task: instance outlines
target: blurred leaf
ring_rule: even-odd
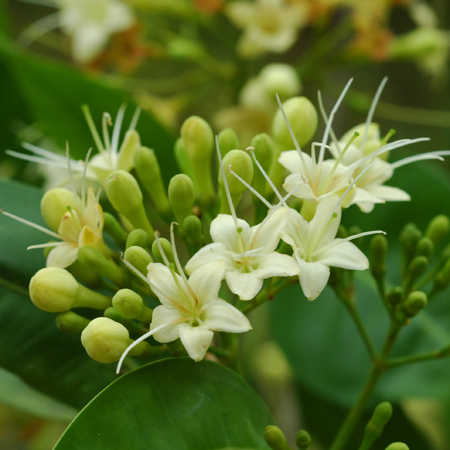
[[[369,357],[352,320],[330,289],[326,289],[316,301],[308,303],[297,286],[281,293],[273,304],[271,317],[274,337],[285,352],[295,372],[297,379],[310,389],[327,397],[334,402],[345,405],[353,403],[367,376],[370,366]],[[412,196],[413,202],[377,205],[373,213],[364,215],[354,207],[344,214],[346,224],[358,223],[364,230],[385,229],[391,239],[396,239],[405,222],[414,221],[424,230],[429,220],[436,215],[450,211],[450,179],[437,164],[426,163],[404,168],[393,184],[406,190]],[[450,398],[450,362],[445,359],[395,368],[385,373],[374,395],[375,401],[398,401],[407,396]],[[450,303],[446,293],[438,297],[403,330],[391,356],[406,356],[434,350],[450,344]],[[379,299],[374,282],[368,271],[361,273],[356,271],[356,300],[362,316],[377,349],[381,348],[388,329],[388,319]],[[400,258],[398,246],[394,244],[388,255],[388,280],[392,283],[399,283],[399,262]]]
[[[119,87],[111,85],[99,74],[86,74],[76,69],[47,61],[24,52],[0,35],[0,55],[7,61],[15,76],[25,99],[34,117],[45,136],[53,140],[62,150],[68,141],[70,146],[71,156],[76,159],[84,159],[89,148],[95,145],[81,110],[82,104],[88,104],[99,131],[103,112],[109,112],[114,120],[119,108],[124,102],[128,104],[127,112],[125,116],[123,130],[127,129],[133,114],[137,106],[129,94]],[[147,112],[142,111],[137,127],[143,145],[154,149],[159,159],[163,177],[167,180],[175,174],[176,167],[173,153],[174,137]]]
[[[54,450],[85,449],[88,442],[91,450],[107,450],[132,448],[138,450],[194,449],[199,450],[268,449],[263,437],[264,427],[274,423],[269,412],[258,396],[240,376],[221,365],[208,361],[196,363],[188,358],[163,360],[142,367],[123,376],[97,396],[79,415],[69,427]]]
[[[11,20],[8,9],[6,4],[6,0],[0,0],[0,33],[5,33],[5,34],[9,33],[10,30]]]
[[[0,403],[11,407],[17,410],[42,418],[49,420],[68,422],[72,421],[77,414],[77,410],[66,405],[32,388],[23,382],[20,378],[5,370],[0,368]]]

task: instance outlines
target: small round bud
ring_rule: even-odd
[[[128,236],[126,242],[126,248],[128,248],[134,246],[138,246],[144,248],[147,246],[149,238],[147,233],[143,230],[139,229],[134,229],[136,230],[131,231]]]
[[[270,425],[265,428],[264,434],[264,438],[266,442],[272,450],[290,450],[289,446],[285,437],[282,431],[278,427],[273,425]]]
[[[288,64],[274,63],[266,66],[259,74],[258,78],[266,95],[274,100],[277,93],[281,99],[289,98],[299,94],[301,90],[302,86],[298,75],[294,68]]]
[[[429,224],[425,233],[426,237],[430,239],[434,244],[436,246],[440,245],[448,234],[450,227],[450,219],[445,215],[439,215],[432,219],[432,220]]]
[[[397,286],[391,289],[387,295],[387,301],[392,305],[396,305],[400,303],[403,299],[403,290],[401,287]]]
[[[405,252],[409,255],[414,254],[416,246],[418,242],[422,236],[422,232],[418,229],[416,225],[412,223],[407,223],[403,229],[400,235],[400,242]]]
[[[41,213],[43,218],[46,223],[52,230],[57,231],[60,225],[63,216],[68,211],[68,207],[76,210],[80,206],[80,202],[73,192],[66,189],[57,188],[49,190],[45,193],[41,200]]]
[[[253,174],[253,165],[251,157],[244,151],[240,150],[231,150],[223,159],[223,163],[225,170],[225,174],[227,181],[229,190],[232,196],[235,195],[240,195],[247,189],[245,185],[232,174],[228,169],[231,165],[231,169],[245,181],[249,184],[252,182]],[[219,175],[219,182],[222,187],[223,185],[222,172]]]
[[[253,137],[251,143],[251,147],[253,147],[256,158],[265,171],[268,172],[272,164],[274,155],[274,145],[272,140],[270,136],[264,132]],[[260,169],[255,169],[258,174]]]
[[[38,271],[31,279],[29,287],[30,297],[35,306],[44,311],[51,312],[62,312],[70,310],[76,301],[80,285],[72,275],[67,270],[55,267],[48,267]]]
[[[409,447],[405,444],[400,442],[396,442],[389,445],[385,450],[409,450]]]
[[[373,413],[372,417],[370,421],[376,427],[380,428],[380,434],[385,425],[388,423],[392,415],[392,405],[388,402],[383,402],[378,404]]]
[[[429,262],[428,258],[424,256],[416,256],[411,262],[408,269],[409,274],[413,277],[416,278],[420,277],[426,270]]]
[[[191,216],[186,217],[183,223],[183,227],[187,236],[191,239],[193,240],[202,239],[202,225],[200,220],[197,216],[193,215],[189,215]]]
[[[103,363],[109,363],[118,361],[123,353],[128,348],[130,341],[128,329],[119,323],[105,317],[101,317],[92,320],[82,333],[81,338],[81,342],[90,357],[96,361]]]
[[[236,133],[232,128],[226,128],[220,132],[219,131],[218,138],[219,146],[221,154],[223,158],[230,150],[239,148],[239,139]]]
[[[109,200],[116,211],[120,213],[125,214],[138,208],[142,205],[142,199],[143,199],[141,191],[135,178],[130,173],[120,170],[118,170],[111,173],[107,180],[104,187]]]
[[[372,238],[370,246],[371,264],[371,271],[374,278],[383,278],[386,272],[386,266],[385,264],[388,247],[388,242],[385,236],[380,233]]]
[[[420,291],[415,291],[409,294],[405,302],[402,307],[402,309],[406,316],[411,317],[416,315],[427,306],[428,301],[427,300],[427,295]]]
[[[58,328],[62,331],[68,333],[80,333],[87,327],[90,322],[89,320],[71,311],[67,311],[61,313],[57,315],[55,320]]]
[[[314,135],[317,128],[318,119],[316,110],[312,103],[305,97],[295,97],[283,103],[284,110],[300,147],[308,143]],[[287,126],[282,115],[281,111],[277,111],[272,124],[273,134],[275,140],[282,150],[292,149],[294,145]]]
[[[138,294],[133,291],[129,289],[120,289],[114,296],[112,300],[112,304],[114,308],[119,314],[125,318],[129,319],[133,319],[139,316],[142,310],[144,304],[142,298]]]
[[[112,237],[115,241],[117,243],[122,247],[126,240],[126,234],[122,227],[115,217],[111,214],[107,212],[104,212],[104,223],[103,230]]]
[[[193,181],[187,176],[189,175],[181,174],[173,176],[169,184],[168,193],[170,204],[180,225],[182,225],[185,217],[192,214],[192,209],[195,202],[195,190]]]
[[[167,239],[160,237],[158,240],[166,257],[169,262],[170,263],[174,263],[174,258],[173,251],[171,243]],[[152,252],[154,256],[155,261],[160,263],[165,264],[165,262],[162,255],[161,255],[157,241],[154,241],[152,245]]]
[[[307,450],[310,446],[312,442],[312,440],[310,434],[305,430],[299,430],[296,436],[296,444],[299,450]]]
[[[124,259],[128,262],[142,274],[147,277],[147,266],[154,261],[153,260],[146,250],[141,247],[136,246],[132,246],[127,248],[124,254]]]
[[[212,129],[205,120],[197,116],[190,116],[183,124],[181,128],[181,135],[186,153],[193,164],[201,162],[211,157],[214,146],[214,137]]]
[[[416,253],[415,251],[416,256],[423,256],[429,259],[431,257],[434,247],[433,241],[429,238],[425,236],[420,239],[417,244],[416,249]]]

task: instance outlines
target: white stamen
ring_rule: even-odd
[[[231,169],[231,164],[228,169],[231,174],[243,184],[265,204],[268,208],[272,208],[273,205],[269,202],[260,194],[250,185],[237,174]]]
[[[135,112],[134,114],[128,130],[133,130],[135,129],[140,116],[141,111],[141,107],[137,107]]]
[[[105,151],[103,144],[99,135],[91,114],[89,106],[85,104],[85,105],[82,106],[82,110],[86,120],[88,124],[88,126],[94,139],[96,146],[99,152],[100,153],[104,153]]]
[[[7,212],[0,209],[0,213],[12,218],[29,226],[45,233],[49,235],[58,239],[62,239],[62,237],[58,234],[39,225],[33,223],[27,220],[13,214]]]
[[[441,157],[450,155],[450,151],[435,151],[437,152],[432,152],[411,156],[395,162],[391,164],[392,169],[396,169],[407,164],[422,160],[427,160],[436,159],[441,161],[445,160]]]
[[[319,89],[318,94],[318,98],[319,108],[323,119],[325,124],[327,125],[328,121],[328,117],[326,114],[322,98],[321,92]],[[339,142],[331,126],[330,129],[330,134],[332,138],[334,144],[335,144],[338,151],[340,154],[340,149]]]
[[[120,108],[116,117],[116,119],[113,130],[111,149],[113,154],[116,155],[118,151],[118,146],[120,135],[121,127],[126,107],[125,103]]]
[[[128,269],[134,273],[140,278],[151,288],[152,288],[149,281],[147,277],[146,277],[136,268],[130,263],[123,258],[123,253],[121,253],[121,260],[128,268]]]
[[[111,151],[111,146],[108,129],[108,126],[112,126],[112,120],[110,114],[104,111],[103,116],[102,125],[103,135],[104,145],[107,152],[110,153]],[[110,161],[111,163],[112,165],[112,161]]]

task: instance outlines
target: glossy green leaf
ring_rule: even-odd
[[[162,360],[142,367],[123,376],[97,396],[79,415],[69,427],[54,450],[109,450],[131,448],[135,450],[164,450],[168,449],[205,450],[243,450],[268,449],[263,437],[264,427],[274,423],[267,409],[258,396],[238,374],[216,363],[205,361],[198,363],[186,358]]]
[[[366,379],[370,365],[369,357],[353,322],[344,308],[328,287],[315,302],[307,302],[298,286],[281,293],[273,303],[271,316],[274,336],[287,355],[299,381],[312,390],[326,396],[338,403],[348,405],[355,400]],[[410,193],[413,202],[377,205],[374,212],[365,216],[354,210],[343,213],[347,224],[358,223],[364,230],[379,229],[386,230],[392,246],[389,253],[388,279],[391,283],[399,281],[399,251],[395,241],[405,222],[414,221],[423,229],[435,215],[450,211],[450,179],[438,165],[430,163],[418,164],[402,169],[405,175],[397,178],[397,185]],[[374,395],[375,399],[397,401],[408,396],[450,397],[450,360],[444,359],[395,368],[385,373]],[[439,296],[403,330],[391,356],[407,356],[435,350],[450,344],[450,310],[449,293]],[[388,318],[378,297],[374,282],[367,271],[363,273],[356,272],[356,300],[364,321],[377,348],[381,348],[389,326]]]
[[[109,112],[114,119],[120,106],[125,102],[128,106],[122,129],[127,129],[137,105],[129,94],[118,86],[113,85],[100,76],[88,75],[76,69],[50,62],[42,58],[38,58],[20,50],[5,38],[0,36],[0,55],[5,59],[12,69],[25,100],[44,135],[51,139],[63,150],[69,142],[71,155],[75,159],[84,159],[89,148],[94,147],[94,142],[81,110],[82,104],[88,104],[99,131],[103,112]],[[147,112],[142,110],[137,127],[143,145],[154,149],[160,162],[163,177],[167,180],[175,174],[176,166],[173,154],[174,137]]]

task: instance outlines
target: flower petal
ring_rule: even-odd
[[[202,326],[215,331],[221,331],[233,333],[242,333],[252,329],[250,322],[244,314],[236,308],[222,299],[219,299],[211,303],[205,308],[204,316],[205,318]]]
[[[162,305],[160,305],[153,310],[152,321],[150,328],[152,330],[162,325],[181,318],[183,317],[179,310],[172,308],[168,308]],[[162,329],[154,334],[153,337],[159,342],[164,343],[171,342],[179,338],[179,330],[180,324],[174,324]]]
[[[225,277],[225,273],[227,266],[223,260],[219,260],[204,265],[195,271],[190,277],[188,281],[198,300],[200,306],[215,300],[218,298],[218,293],[220,288],[221,282]]]
[[[306,262],[302,260],[298,260],[300,267],[300,282],[304,295],[310,300],[316,299],[324,289],[328,281],[330,273],[329,267],[319,262]]]
[[[251,228],[251,241],[253,249],[263,248],[265,252],[273,252],[276,248],[280,240],[281,230],[285,224],[289,213],[289,208],[281,207],[271,214],[267,221]]]
[[[274,252],[269,255],[258,258],[259,267],[254,272],[257,277],[261,279],[265,279],[271,277],[284,277],[298,275],[300,271],[300,268],[296,260],[292,256],[276,253],[278,252]]]
[[[179,333],[180,339],[184,346],[190,357],[197,362],[203,359],[211,343],[214,333],[202,326],[193,327],[186,324],[181,324],[179,327]]]
[[[342,268],[350,270],[366,270],[369,266],[369,262],[367,258],[353,243],[337,239],[328,249],[324,249],[315,257],[319,258],[321,263],[329,266]]]
[[[150,285],[155,294],[163,305],[170,308],[174,307],[173,303],[170,299],[180,302],[180,292],[175,282],[172,274],[169,268],[159,263],[150,263],[148,266],[148,272],[147,277],[149,280]],[[183,282],[180,276],[176,275],[181,285]]]
[[[232,252],[226,248],[223,243],[213,243],[207,245],[194,254],[191,259],[187,263],[185,267],[188,274],[191,274],[201,267],[203,265],[209,263],[213,261],[221,260],[225,260],[230,265],[233,261],[231,256]]]
[[[54,267],[65,268],[69,266],[74,263],[77,259],[78,255],[78,246],[68,243],[66,244],[58,245],[49,252],[46,263],[46,267]]]
[[[230,289],[233,293],[238,295],[241,300],[251,300],[258,294],[261,289],[263,285],[263,281],[256,276],[255,272],[243,273],[237,270],[228,270],[226,274],[226,281]]]
[[[241,254],[241,250],[238,245],[238,235],[232,215],[219,214],[211,223],[210,232],[211,237],[215,243],[223,243],[227,249]],[[244,241],[247,242],[250,234],[250,227],[246,221],[237,218],[238,225],[242,230],[241,236]]]

